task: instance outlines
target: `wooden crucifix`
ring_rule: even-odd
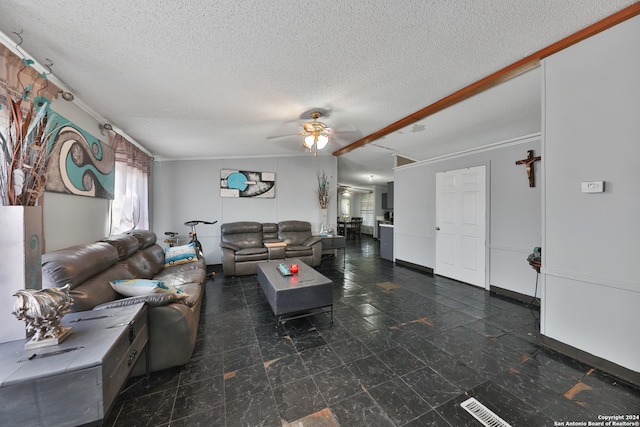
[[[528,150],[528,155],[526,159],[519,160],[514,163],[517,165],[523,164],[526,165],[526,169],[527,175],[529,179],[529,187],[535,187],[534,162],[541,160],[541,157],[539,156],[534,157],[534,150]]]

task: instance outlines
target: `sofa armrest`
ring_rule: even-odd
[[[283,241],[279,239],[265,239],[264,241],[263,239],[263,244],[266,243],[283,243]]]
[[[321,237],[319,236],[311,236],[303,242],[303,246],[311,246],[316,243],[319,242],[321,242]]]
[[[235,252],[241,249],[240,247],[234,244],[227,242],[220,242],[220,247],[224,249],[229,249]]]
[[[225,275],[230,277],[235,275],[235,250],[225,247],[221,245],[221,259],[222,263],[223,271]]]

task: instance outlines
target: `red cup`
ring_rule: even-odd
[[[293,273],[297,273],[299,269],[298,265],[296,264],[291,264],[289,268],[290,272]]]

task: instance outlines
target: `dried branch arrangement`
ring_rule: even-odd
[[[46,173],[49,156],[52,147],[47,146],[55,126],[48,126],[48,108],[50,101],[43,97],[31,95],[31,84],[24,86],[20,80],[20,74],[34,62],[23,58],[23,65],[18,73],[18,80],[22,86],[22,98],[15,100],[8,89],[4,87],[6,105],[0,104],[0,109],[8,109],[8,114],[3,112],[2,116],[8,116],[8,123],[4,129],[0,128],[0,198],[3,205],[35,206],[44,189],[46,182]],[[42,73],[37,75],[37,79],[46,79],[46,74]],[[27,105],[23,106],[24,101]]]
[[[328,209],[329,199],[331,195],[330,192],[330,183],[328,178],[325,172],[323,171],[317,173],[318,185],[318,189],[317,191],[319,204],[321,209]]]

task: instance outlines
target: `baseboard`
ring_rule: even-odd
[[[423,266],[406,261],[396,259],[394,264],[401,266],[411,269],[416,270],[429,275],[433,276],[434,272],[435,271],[431,268]]]
[[[540,306],[540,302],[539,298],[535,298],[528,295],[517,292],[510,290],[494,286],[490,286],[490,292],[513,299],[532,305],[539,307]]]
[[[616,377],[639,388],[640,386],[640,372],[633,371],[629,369],[569,345],[549,337],[541,334],[540,340],[540,344],[545,347],[570,357]]]

